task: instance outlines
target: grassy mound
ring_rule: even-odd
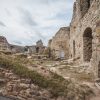
[[[1,67],[12,70],[13,72],[14,73],[21,77],[27,78],[31,79],[32,82],[42,88],[48,89],[51,93],[53,97],[57,97],[61,96],[67,99],[68,100],[86,100],[86,97],[93,93],[91,89],[87,86],[85,85],[81,85],[73,83],[71,80],[66,80],[62,77],[56,74],[52,73],[52,78],[47,77],[49,78],[47,78],[38,73],[37,72],[28,70],[28,68],[27,68],[17,61],[14,61],[11,57],[5,56],[0,56],[0,67]]]

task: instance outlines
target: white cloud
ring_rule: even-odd
[[[42,39],[45,43],[46,45],[47,43],[47,42],[55,33],[60,27],[69,25],[70,20],[71,20],[73,4],[73,0],[0,0],[0,33],[1,33],[0,35],[2,35],[6,36],[10,43],[18,44],[23,45],[30,45],[35,44],[35,43],[38,39]]]

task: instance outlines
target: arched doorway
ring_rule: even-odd
[[[90,9],[91,0],[87,0],[88,9],[89,7]]]
[[[60,55],[59,55],[61,59],[65,58],[65,53],[62,49],[60,52]]]
[[[83,57],[84,61],[89,62],[90,62],[90,60],[92,56],[92,37],[93,39],[92,34],[92,29],[88,27],[89,28],[86,28],[85,32],[84,30],[83,39]]]
[[[36,53],[39,53],[39,47],[36,47]]]

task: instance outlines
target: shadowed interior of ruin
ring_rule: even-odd
[[[100,79],[100,62],[99,60],[98,69],[98,76]]]
[[[73,42],[73,56],[75,57],[76,50],[75,49],[75,39]]]
[[[39,47],[36,48],[36,53],[39,53]]]
[[[85,15],[90,7],[91,0],[81,0],[81,6],[80,4],[81,10],[82,14],[81,12],[83,18],[84,14]]]
[[[92,56],[92,29],[91,28],[87,28],[84,33],[83,38],[83,55],[84,61],[89,62]]]

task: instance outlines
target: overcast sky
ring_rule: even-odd
[[[58,31],[60,27],[64,27],[69,25],[71,20],[73,8],[73,0],[0,0],[0,35],[2,35],[6,37],[9,42],[10,43],[20,45],[31,45],[36,44],[34,43],[40,39],[42,39],[45,44],[47,44],[47,41],[54,36],[57,31]]]

